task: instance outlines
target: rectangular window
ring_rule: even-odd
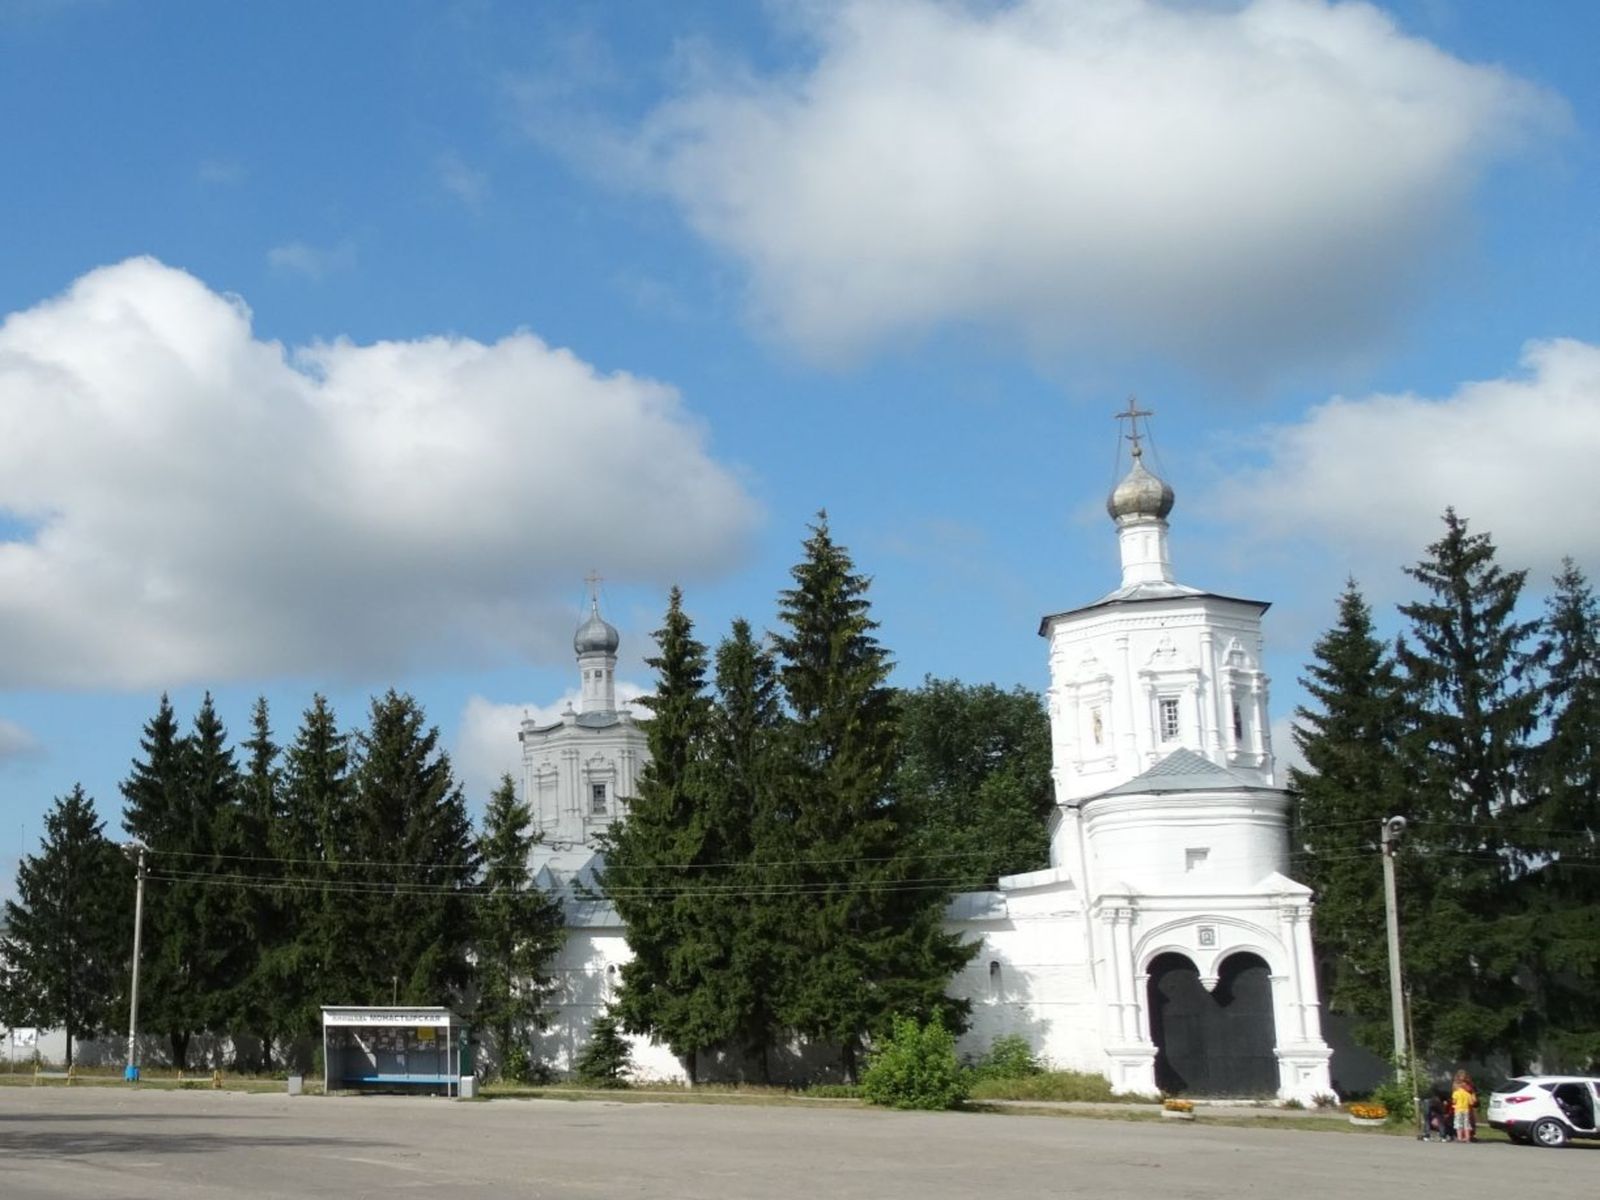
[[[1193,872],[1203,867],[1208,858],[1208,848],[1190,848],[1185,850],[1186,871]]]
[[[1163,743],[1177,740],[1179,736],[1179,703],[1178,698],[1162,698],[1159,702],[1160,724],[1160,736]]]
[[[596,815],[604,815],[607,811],[607,786],[603,783],[592,784],[591,795],[591,812]]]
[[[1242,743],[1244,736],[1244,727],[1242,709],[1236,700],[1232,707],[1233,732],[1236,743]]]
[[[1091,722],[1093,742],[1095,746],[1103,745],[1104,735],[1104,726],[1101,708],[1097,706],[1091,709]]]

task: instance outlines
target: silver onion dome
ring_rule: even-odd
[[[595,603],[587,620],[577,631],[574,637],[574,647],[577,654],[582,655],[596,653],[615,654],[620,644],[619,634],[615,628],[602,619]]]
[[[1176,502],[1172,487],[1144,467],[1140,450],[1135,447],[1132,467],[1111,493],[1107,502],[1107,510],[1114,520],[1126,517],[1150,517],[1165,520]]]

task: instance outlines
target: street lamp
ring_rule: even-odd
[[[1382,822],[1380,838],[1383,864],[1394,1055],[1397,1080],[1406,1078],[1407,1048],[1404,995],[1400,954],[1399,923],[1394,855],[1396,847],[1408,825],[1403,816],[1393,816]]]
[[[140,960],[141,956],[142,912],[146,874],[146,847],[136,840],[124,848],[129,852],[137,854],[135,925],[133,947],[129,1026],[127,1046],[127,1063],[124,1077],[126,1082],[137,1083],[140,1077],[137,1053],[137,1042]]]

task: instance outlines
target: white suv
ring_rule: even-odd
[[[1504,1131],[1515,1141],[1549,1147],[1562,1147],[1573,1137],[1600,1138],[1600,1078],[1588,1076],[1540,1076],[1515,1077],[1497,1086],[1490,1097],[1487,1116],[1490,1126]]]

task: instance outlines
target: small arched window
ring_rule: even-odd
[[[1002,987],[1002,971],[1001,964],[997,961],[990,961],[988,967],[989,983],[991,996],[998,998],[1001,993]]]

